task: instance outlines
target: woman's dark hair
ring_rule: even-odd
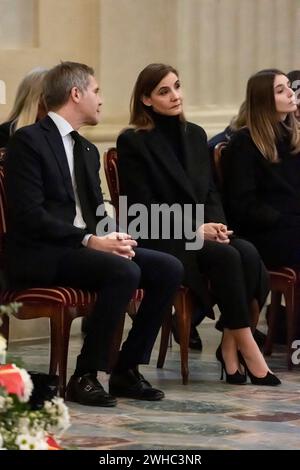
[[[149,107],[142,102],[142,98],[145,96],[149,98],[152,92],[164,77],[170,73],[174,73],[178,78],[178,73],[176,69],[169,65],[158,63],[152,63],[145,67],[139,74],[134,87],[130,103],[130,123],[139,129],[152,129],[154,126]],[[183,112],[180,116],[183,121],[184,119]]]
[[[250,77],[247,84],[246,105],[246,121],[253,141],[265,158],[271,161],[276,161],[278,158],[276,146],[277,139],[280,137],[281,131],[280,123],[278,119],[278,114],[276,110],[276,106],[274,92],[274,81],[276,76],[281,75],[287,76],[285,73],[277,69],[267,69],[258,72]],[[299,126],[293,113],[289,113],[284,123],[284,125],[289,133],[294,154],[300,151],[300,141]]]

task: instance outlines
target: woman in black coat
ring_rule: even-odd
[[[241,368],[238,351],[243,355],[252,383],[277,386],[280,382],[270,371],[253,338],[250,327],[249,308],[254,299],[262,305],[267,293],[265,279],[266,271],[255,248],[248,242],[231,237],[233,233],[228,230],[222,206],[217,192],[212,182],[206,135],[201,127],[185,121],[182,109],[182,93],[177,71],[173,67],[162,64],[150,64],[140,74],[135,85],[131,103],[131,116],[130,123],[135,127],[122,132],[117,141],[121,194],[128,196],[128,207],[137,203],[142,204],[148,209],[148,213],[157,209],[157,204],[165,204],[163,210],[165,217],[161,220],[160,230],[152,218],[141,217],[139,245],[174,254],[184,263],[186,277],[185,284],[191,288],[197,296],[200,304],[205,302],[205,290],[203,286],[203,275],[210,280],[213,294],[221,311],[224,330],[221,346],[218,350],[217,356],[225,370],[227,381],[233,383],[245,383],[246,377]],[[196,240],[192,247],[187,245],[186,228],[191,225],[196,234]],[[167,228],[165,224],[167,208],[172,206],[175,214]],[[200,204],[204,204],[204,220],[196,216],[196,209]],[[136,223],[131,226],[137,231],[138,227]],[[193,215],[188,211],[193,208]]]
[[[229,145],[223,158],[224,170],[224,193],[226,204],[226,212],[231,224],[237,232],[254,243],[268,267],[277,267],[281,265],[300,266],[300,125],[294,114],[297,108],[294,93],[290,86],[290,81],[284,73],[278,70],[261,70],[248,80],[246,105],[247,113],[247,126],[236,133]]]

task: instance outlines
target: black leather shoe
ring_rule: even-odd
[[[163,399],[165,395],[163,391],[153,388],[151,385],[143,376],[137,369],[130,369],[126,371],[121,373],[112,373],[110,377],[109,386],[109,390],[113,395],[118,396],[151,401],[157,401]]]
[[[190,336],[189,341],[189,348],[195,350],[202,351],[203,347],[201,339],[195,326],[191,326]],[[180,344],[177,324],[176,315],[172,315],[172,323],[171,327],[174,338],[175,342],[179,344]]]
[[[67,386],[66,393],[66,400],[79,403],[83,405],[92,406],[97,406],[110,407],[115,406],[117,402],[116,398],[111,395],[104,390],[102,386],[99,382],[94,374],[87,373],[81,377],[72,376]]]

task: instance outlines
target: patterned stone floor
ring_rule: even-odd
[[[286,368],[286,357],[283,347],[277,347],[268,363],[283,381],[280,387],[262,387],[249,384],[239,386],[229,385],[219,380],[220,367],[213,356],[221,335],[214,329],[214,325],[209,319],[199,329],[204,345],[203,353],[190,351],[189,357],[190,371],[190,383],[186,386],[181,385],[179,349],[177,343],[168,351],[165,367],[160,370],[156,369],[157,344],[152,356],[151,364],[141,370],[152,384],[164,390],[167,398],[160,402],[143,402],[127,399],[119,399],[117,408],[97,408],[68,403],[73,424],[64,435],[62,442],[64,446],[77,449],[133,450],[182,449],[300,449],[300,380],[299,369],[288,372]],[[47,371],[48,361],[48,345],[45,340],[28,343],[13,343],[10,347],[10,353],[20,356],[29,370]],[[81,336],[72,336],[70,347],[69,373],[72,373],[75,359],[81,344]],[[101,376],[102,381],[107,381],[107,376]]]

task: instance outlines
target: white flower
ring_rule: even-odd
[[[30,420],[29,418],[25,416],[20,416],[18,420],[18,434],[21,435],[26,434],[28,430],[30,427]]]
[[[21,451],[22,450],[29,450],[29,448],[31,437],[29,434],[19,434],[16,439],[15,442],[15,443]]]
[[[43,432],[40,431],[35,434],[19,434],[15,440],[15,444],[18,446],[19,450],[47,450],[48,446],[46,442],[45,435]]]
[[[0,450],[47,450],[50,448],[59,448],[55,440],[58,433],[61,434],[70,424],[68,409],[61,398],[55,398],[51,401],[45,402],[44,406],[37,410],[31,409],[30,403],[27,403],[31,395],[33,388],[33,384],[29,374],[23,369],[18,368],[13,364],[8,364],[0,367],[1,371],[0,402]],[[10,314],[18,310],[20,304],[15,303],[4,306],[0,306],[0,326],[1,324],[1,315],[5,313]],[[0,336],[0,365],[1,363],[1,357],[6,351],[6,340]],[[49,448],[48,441],[49,437],[51,437],[51,444]],[[49,436],[50,432],[53,436]]]
[[[46,428],[49,433],[57,435],[61,435],[70,425],[70,418],[67,406],[63,402],[62,398],[56,397],[51,400],[44,403],[44,407],[45,411],[49,414],[50,418],[50,422]]]
[[[25,369],[19,369],[19,372],[21,376],[23,381],[24,389],[23,396],[18,399],[22,402],[27,402],[29,399],[31,395],[33,388],[33,384],[29,374],[28,373]]]

